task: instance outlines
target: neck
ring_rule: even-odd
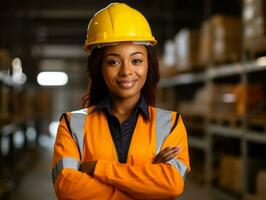
[[[111,94],[112,106],[112,114],[116,116],[119,119],[120,123],[121,123],[127,119],[130,115],[131,112],[133,111],[137,104],[140,98],[140,95],[129,98],[122,98],[116,97],[112,95]]]

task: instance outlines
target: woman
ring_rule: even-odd
[[[190,171],[186,131],[181,118],[177,113],[160,109],[154,107],[156,86],[159,80],[158,67],[158,61],[154,53],[153,46],[157,43],[152,35],[148,23],[142,14],[125,4],[114,3],[96,13],[89,24],[87,38],[84,48],[89,53],[88,66],[89,77],[91,81],[88,97],[85,101],[87,108],[77,111],[66,113],[62,115],[54,148],[53,171],[53,178],[56,195],[60,199],[174,199],[183,192],[185,174]]]

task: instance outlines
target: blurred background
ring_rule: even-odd
[[[156,48],[160,63],[161,80],[158,87],[157,106],[167,109],[175,110],[182,114],[188,133],[189,147],[192,171],[187,177],[184,195],[177,199],[211,199],[232,200],[236,199],[255,200],[266,199],[266,48],[266,0],[148,0],[137,1],[129,0],[124,2],[142,12],[149,21],[154,35],[159,42]],[[10,0],[1,2],[0,11],[0,189],[0,199],[40,199],[51,200],[56,199],[53,189],[51,175],[51,163],[54,139],[61,113],[82,108],[82,97],[88,86],[86,71],[87,54],[82,49],[88,23],[95,12],[113,1],[60,0],[56,1],[45,0]]]

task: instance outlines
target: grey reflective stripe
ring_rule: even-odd
[[[52,171],[52,176],[54,184],[56,180],[61,171],[65,168],[69,168],[77,170],[79,170],[80,166],[80,162],[74,158],[70,157],[65,157],[58,161],[58,162],[55,166]]]
[[[175,158],[171,159],[173,160],[168,161],[168,163],[174,165],[172,166],[176,166],[174,167],[179,171],[183,178],[185,181],[185,179],[187,168],[185,164],[183,164],[183,162]]]
[[[165,139],[168,135],[170,133],[171,127],[171,112],[166,110],[160,109],[157,108],[156,111],[156,153],[157,155],[160,151],[162,145]]]
[[[87,109],[83,109],[81,110],[71,112],[70,119],[70,124],[71,130],[73,135],[72,135],[75,140],[80,153],[80,157],[82,161],[83,153],[83,145],[84,131],[84,127],[87,113]]]

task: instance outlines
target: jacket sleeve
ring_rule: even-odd
[[[114,186],[120,190],[125,192],[138,199],[173,199],[183,192],[185,174],[190,170],[187,140],[187,134],[181,116],[180,116],[175,127],[165,140],[161,149],[163,149],[168,146],[180,146],[181,150],[177,156],[167,164],[160,163],[156,164],[147,163],[147,164],[140,166],[136,166],[103,160],[98,160],[93,176],[104,183]],[[177,116],[176,113],[172,113],[172,120]]]
[[[112,196],[119,196],[120,199],[131,199],[128,195],[120,191],[111,185],[107,185],[92,177],[86,174],[79,171],[80,161],[79,152],[75,142],[69,132],[64,118],[61,118],[54,147],[54,153],[52,165],[53,165],[53,176],[54,186],[56,194],[59,199],[71,199],[75,200],[84,199],[107,199]]]

